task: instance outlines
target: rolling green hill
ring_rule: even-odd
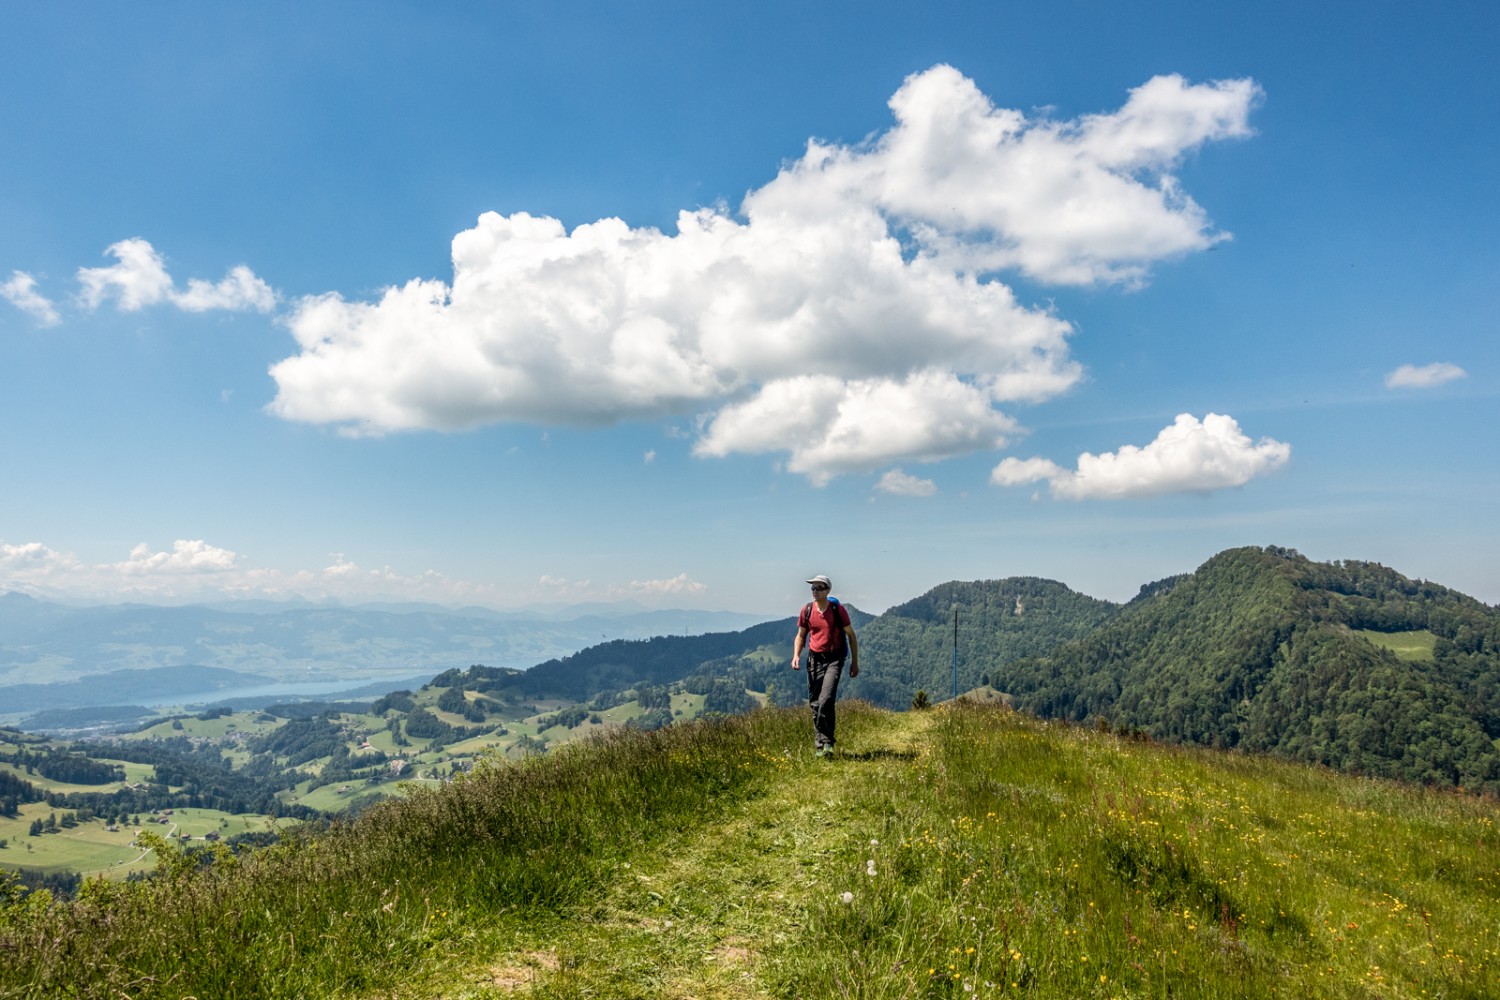
[[[1169,747],[964,702],[928,712],[890,713],[852,703],[841,716],[841,756],[813,759],[802,711],[768,711],[649,732],[629,731],[476,773],[372,808],[357,819],[236,858],[220,847],[195,856],[156,842],[156,877],[132,883],[91,882],[73,904],[57,904],[40,892],[0,905],[0,997],[102,998],[464,998],[810,997],[1253,998],[1495,997],[1500,990],[1500,812],[1494,800],[1344,776],[1255,756]]]
[[[1046,657],[1019,661],[997,672],[997,684],[1013,694],[1018,706],[1044,715],[1076,720],[1099,719],[1161,739],[1266,752],[1361,773],[1500,793],[1500,612],[1454,591],[1363,562],[1317,563],[1285,549],[1243,548],[1220,553],[1195,572],[1148,588],[1107,625]]]
[[[849,692],[891,709],[907,708],[918,689],[937,699],[953,691],[954,614],[957,610],[958,689],[963,691],[986,683],[1012,661],[1049,654],[1063,644],[1089,634],[1118,614],[1119,605],[1082,595],[1057,582],[1035,578],[1021,577],[998,580],[947,583],[883,613],[859,631],[861,652],[868,668],[864,676],[849,685]]]

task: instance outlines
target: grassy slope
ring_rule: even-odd
[[[1348,778],[1259,758],[1163,748],[978,706],[896,715],[848,704],[841,709],[841,758],[812,760],[804,712],[765,712],[725,723],[634,735],[552,755],[391,805],[353,830],[295,850],[273,850],[210,878],[180,874],[148,890],[114,887],[68,912],[11,911],[0,944],[18,960],[0,964],[0,995],[158,996],[539,997],[894,997],[990,995],[1044,997],[1496,997],[1500,990],[1500,809],[1493,801]]]

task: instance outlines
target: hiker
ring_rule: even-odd
[[[800,669],[804,645],[808,652],[808,670],[809,702],[814,722],[816,755],[821,757],[831,754],[835,744],[835,701],[846,655],[850,657],[850,678],[859,675],[859,659],[857,638],[848,613],[839,601],[830,596],[831,582],[827,575],[817,575],[807,580],[814,598],[801,611],[793,649],[792,670]]]

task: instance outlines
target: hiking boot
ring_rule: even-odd
[[[834,754],[834,747],[831,745],[819,746],[815,752],[815,756],[820,758],[829,757]]]

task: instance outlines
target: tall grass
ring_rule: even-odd
[[[1113,735],[1046,723],[983,706],[960,706],[941,715],[929,751],[904,767],[906,780],[886,779],[886,821],[865,840],[850,837],[837,866],[848,896],[826,891],[811,906],[808,938],[819,943],[813,955],[779,964],[778,994],[841,997],[994,996],[1091,997],[1442,997],[1469,1000],[1500,997],[1500,811],[1492,801],[1331,775],[1265,759],[1137,744]]]
[[[800,721],[782,713],[757,713],[715,724],[606,736],[517,764],[488,766],[448,785],[377,806],[354,822],[299,837],[239,859],[222,850],[207,868],[164,844],[154,879],[136,883],[89,882],[76,901],[60,905],[39,894],[0,909],[0,997],[95,997],[304,998],[374,991],[482,948],[483,927],[506,910],[555,911],[579,901],[611,856],[654,834],[695,823],[751,790],[762,772],[747,762],[787,745]]]

